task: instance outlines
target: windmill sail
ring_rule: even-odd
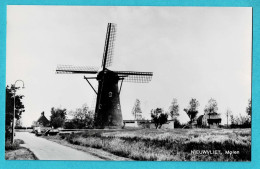
[[[126,71],[113,71],[118,74],[119,78],[124,80],[124,82],[142,83],[147,83],[151,81],[152,79],[153,73],[151,72],[142,72]]]
[[[108,67],[112,65],[114,50],[114,44],[116,36],[116,24],[112,23],[108,23],[107,30],[106,38],[105,43],[104,51],[103,55],[102,66],[103,69]]]
[[[56,73],[59,74],[76,74],[74,73],[81,74],[96,74],[98,71],[98,67],[81,66],[63,65],[58,65],[56,69]]]

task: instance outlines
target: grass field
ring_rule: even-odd
[[[139,130],[89,130],[80,133],[64,134],[60,134],[59,139],[63,139],[72,144],[102,149],[119,156],[130,158],[134,160],[165,161],[251,161],[251,129],[183,129],[167,130],[145,129],[141,129]]]

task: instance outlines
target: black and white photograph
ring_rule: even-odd
[[[6,92],[5,115],[5,160],[73,160],[98,161],[251,161],[251,120],[252,110],[251,106],[252,68],[252,7],[171,7],[147,6],[59,6],[37,5],[7,5],[6,48]]]

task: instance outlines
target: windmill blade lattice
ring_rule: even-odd
[[[107,31],[105,43],[103,57],[102,64],[102,68],[106,68],[112,65],[114,52],[114,44],[116,37],[116,24],[112,23],[109,23],[107,29]]]
[[[126,82],[141,83],[147,83],[151,81],[152,79],[153,73],[151,72],[141,72],[125,71],[115,71],[115,73],[117,73],[120,79],[123,79],[125,83]]]
[[[59,74],[75,74],[73,73],[82,74],[95,74],[97,73],[99,68],[97,67],[81,66],[64,65],[63,65],[58,65],[56,69],[56,73]]]

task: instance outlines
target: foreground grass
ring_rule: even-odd
[[[89,130],[81,133],[71,134],[61,134],[60,139],[67,140],[70,144],[102,149],[119,156],[130,158],[135,160],[164,161],[251,161],[251,129],[185,129],[165,130],[143,129],[141,130],[120,130],[116,131],[110,130]],[[205,150],[210,151],[218,151],[218,154],[192,154],[193,149],[201,151]],[[233,152],[237,152],[234,154],[230,153],[226,153],[226,151]]]
[[[7,141],[5,145],[5,159],[8,160],[37,160],[36,156],[28,149],[20,146],[20,144],[24,144],[24,141],[19,139],[16,139],[12,145],[10,142],[11,141]]]
[[[16,150],[9,150],[5,152],[5,159],[8,160],[37,160],[37,159],[33,153],[29,150],[25,148],[22,147]]]
[[[67,140],[63,139],[61,139],[59,135],[55,135],[57,136],[41,136],[46,139],[60,144],[75,149],[85,152],[89,153],[102,159],[109,161],[132,161],[131,159],[114,155],[114,154],[108,152],[101,149],[98,149],[92,148],[88,146],[77,145],[69,143]]]

